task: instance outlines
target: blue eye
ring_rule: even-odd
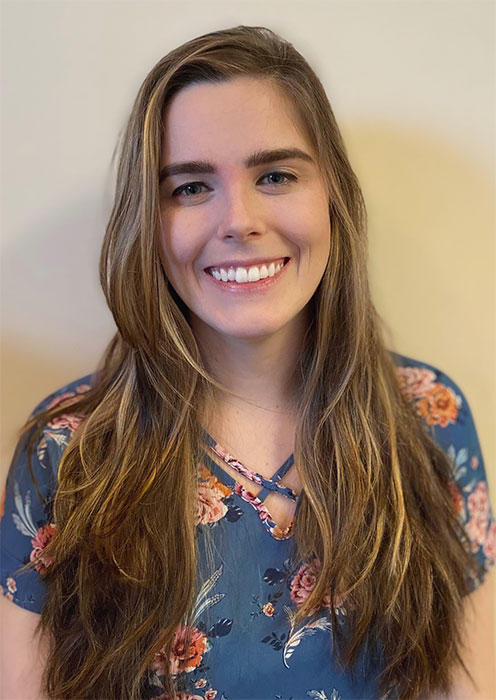
[[[271,172],[266,174],[262,179],[275,175],[277,176],[281,176],[284,178],[286,178],[286,182],[276,183],[271,183],[276,185],[281,184],[287,184],[287,181],[291,181],[289,180],[295,181],[297,180],[296,176],[291,173],[287,173],[282,171],[273,171]]]
[[[187,183],[175,189],[172,194],[173,197],[180,195],[178,194],[183,194],[188,188],[192,188],[196,186],[201,186],[204,184],[200,182],[190,182],[192,183]],[[195,193],[191,196],[197,196],[195,195],[199,193]]]
[[[202,193],[200,192],[194,192],[188,195],[187,191],[191,192],[191,189],[197,187],[205,187],[204,183],[196,181],[198,182],[193,182],[187,183],[175,189],[172,193],[172,197],[183,195],[187,198],[193,198]],[[296,181],[297,177],[291,173],[287,173],[282,171],[272,171],[261,178],[264,179],[275,175],[279,177],[285,178],[285,182],[268,183],[276,186],[288,184],[289,181]]]

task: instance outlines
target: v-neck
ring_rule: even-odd
[[[262,487],[257,495],[248,491],[215,462],[206,452],[204,454],[207,468],[226,486],[243,498],[243,493],[247,496],[246,500],[258,510],[262,507],[268,517],[260,518],[264,524],[268,532],[274,539],[281,540],[289,539],[292,535],[293,528],[301,501],[301,495],[303,488],[299,495],[292,489],[279,483],[294,463],[294,453],[289,456],[269,479],[247,467],[231,454],[203,428],[203,435],[205,443],[210,447],[219,458],[245,478]],[[282,528],[276,524],[263,502],[271,491],[276,492],[297,503],[293,519],[288,528]]]

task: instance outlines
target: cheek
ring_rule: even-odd
[[[192,237],[182,234],[178,227],[170,226],[160,228],[159,239],[162,262],[167,272],[189,263],[194,259],[194,250]]]

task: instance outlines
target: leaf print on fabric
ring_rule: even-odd
[[[341,697],[339,693],[336,689],[333,689],[329,698],[327,696],[324,690],[316,691],[318,690],[311,690],[307,691],[307,695],[312,698],[316,700],[341,700]]]
[[[253,618],[263,615],[267,617],[276,617],[279,613],[276,609],[277,603],[284,593],[284,589],[289,587],[289,578],[292,572],[291,558],[287,558],[283,563],[281,568],[270,567],[265,570],[261,580],[272,587],[277,586],[276,591],[271,591],[267,594],[266,603],[260,604],[260,596],[257,594],[252,596],[252,601],[256,606],[258,610],[250,612],[250,617]]]
[[[47,464],[44,458],[48,456],[48,444],[45,436],[43,436],[38,443],[36,450],[36,455],[38,460],[40,464],[43,469],[47,469]]]
[[[284,632],[278,636],[273,630],[270,635],[268,635],[261,640],[265,644],[269,643],[276,651],[280,651],[283,647],[283,642],[286,638],[286,634]]]
[[[237,503],[234,498],[232,492],[231,495],[223,500],[227,508],[227,512],[225,516],[225,520],[230,523],[236,523],[239,519],[243,517],[244,513],[241,507]]]
[[[214,587],[217,581],[221,576],[223,572],[223,564],[221,564],[219,568],[207,579],[200,589],[196,602],[193,615],[193,619],[195,622],[204,611],[224,598],[225,594],[215,594],[211,599],[206,599],[206,596],[210,590]]]
[[[287,642],[284,647],[283,656],[284,667],[289,668],[287,661],[291,657],[295,650],[302,640],[305,635],[313,635],[319,629],[325,631],[332,632],[332,624],[330,619],[324,616],[306,624],[298,630],[294,631],[296,613],[289,608],[285,604],[284,609],[288,617],[290,624],[290,630]]]
[[[50,430],[46,429],[48,430],[44,430],[44,437],[50,439],[59,447],[65,447],[69,444],[70,436],[65,432],[58,432],[54,430]]]
[[[466,474],[467,470],[466,464],[468,457],[468,451],[466,447],[460,448],[457,454],[455,446],[451,443],[446,450],[446,454],[452,463],[453,471],[454,476],[457,481]]]
[[[263,581],[267,583],[272,586],[274,585],[283,583],[287,579],[288,573],[285,569],[282,570],[277,568],[270,567],[264,572],[263,577]]]
[[[20,491],[18,482],[14,480],[14,500],[17,513],[12,513],[12,519],[15,524],[17,529],[24,535],[31,537],[35,537],[37,530],[32,518],[31,511],[31,492],[29,489],[26,493],[24,503]]]

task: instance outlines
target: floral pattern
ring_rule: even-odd
[[[196,522],[200,557],[204,556],[207,534],[216,546],[215,566],[200,586],[191,626],[180,626],[176,631],[169,659],[162,648],[150,660],[147,698],[167,699],[164,687],[165,668],[171,671],[180,700],[300,699],[341,700],[356,698],[380,698],[375,681],[381,667],[380,654],[359,657],[360,673],[356,677],[333,666],[333,628],[329,592],[299,627],[295,623],[295,613],[313,591],[320,569],[320,561],[301,562],[295,561],[293,532],[299,501],[294,491],[278,483],[291,461],[287,460],[272,479],[267,480],[241,463],[208,435],[203,462],[199,465]],[[43,498],[41,502],[29,475],[24,447],[10,469],[0,502],[1,560],[1,593],[15,604],[40,614],[44,599],[43,576],[52,562],[45,549],[57,532],[50,508],[57,485],[57,469],[62,453],[84,417],[70,411],[70,400],[90,388],[90,374],[59,389],[39,403],[32,413],[68,399],[68,412],[46,424],[32,463]],[[488,572],[496,559],[496,528],[479,441],[469,405],[456,382],[433,366],[392,352],[401,391],[422,418],[426,429],[444,450],[452,465],[453,477],[448,487],[460,521],[464,525],[472,551]],[[275,523],[264,501],[269,489],[298,502],[293,522],[284,530]],[[241,475],[264,488],[257,496],[239,484],[212,458],[210,450]],[[346,601],[337,596],[334,610],[339,626],[347,630]],[[34,571],[19,573],[18,568],[29,561],[35,561]],[[471,585],[473,590],[483,582],[472,578]]]

